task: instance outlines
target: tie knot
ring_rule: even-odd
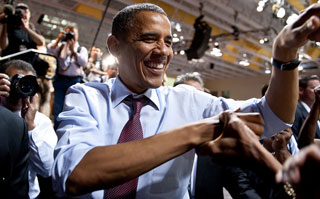
[[[132,98],[132,102],[133,112],[135,114],[140,114],[140,112],[143,106],[147,103],[148,99],[149,98],[143,97],[142,98],[138,98],[136,99]]]

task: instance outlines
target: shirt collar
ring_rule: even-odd
[[[139,94],[139,95],[129,90],[121,81],[118,76],[115,79],[111,89],[111,95],[112,107],[114,108],[120,104],[127,96],[132,95],[133,95],[134,98],[143,95],[147,97],[155,106],[158,111],[160,108],[160,102],[158,96],[156,92],[156,89],[147,89],[143,94]]]
[[[307,104],[300,100],[301,103],[308,113],[310,112],[310,108]]]

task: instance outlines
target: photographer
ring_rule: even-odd
[[[0,46],[2,51],[1,55],[4,56],[8,55],[32,48],[36,49],[37,45],[41,46],[45,44],[45,40],[43,36],[37,33],[34,28],[30,23],[30,19],[31,15],[28,5],[22,3],[18,3],[15,9],[11,8],[13,10],[8,9],[10,5],[7,5],[7,9],[1,15],[5,18],[0,22],[2,22],[2,26],[0,34]],[[21,58],[28,62],[32,61],[25,57]]]
[[[1,99],[0,103],[1,105],[18,114],[25,120],[28,128],[30,156],[29,177],[29,195],[30,199],[39,197],[40,190],[37,175],[39,175],[44,178],[47,178],[51,176],[51,169],[54,161],[53,152],[55,146],[57,142],[57,138],[50,119],[43,114],[37,111],[38,97],[36,94],[38,85],[35,77],[36,75],[35,71],[29,63],[21,60],[12,60],[1,66],[4,73],[0,73],[0,93]],[[23,74],[17,77],[16,74]],[[30,75],[28,76],[22,76],[24,75]]]
[[[58,68],[56,73],[56,77],[53,84],[54,88],[54,103],[53,114],[55,122],[55,130],[57,127],[57,123],[56,119],[59,113],[62,111],[66,92],[69,87],[77,83],[80,83],[83,77],[84,73],[83,69],[86,65],[88,60],[88,52],[86,48],[79,45],[78,40],[78,29],[74,26],[69,25],[65,27],[65,32],[60,32],[56,40],[52,43],[48,45],[48,52],[57,57],[58,63]]]

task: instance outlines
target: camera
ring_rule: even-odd
[[[2,12],[6,14],[8,16],[5,18],[0,19],[0,23],[6,23],[11,26],[18,27],[20,26],[22,22],[21,19],[26,15],[26,11],[22,8],[19,7],[15,8],[11,5],[10,4],[6,4],[2,9]]]
[[[64,35],[62,41],[66,41],[74,39],[74,37],[75,33],[71,31],[67,32],[64,32]]]
[[[34,96],[37,92],[39,89],[39,85],[37,81],[36,76],[30,75],[17,74],[10,79],[9,79],[11,83],[10,90],[10,96],[16,98],[25,98],[29,96]]]

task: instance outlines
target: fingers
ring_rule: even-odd
[[[320,161],[320,150],[319,146],[315,145],[311,145],[303,149],[296,155],[290,158],[286,161],[282,170],[278,172],[277,171],[276,180],[277,183],[281,183],[288,182],[294,184],[303,183],[305,182],[301,182],[301,174],[300,172],[303,168],[308,166],[306,162],[311,161],[314,166],[319,167]],[[307,174],[311,176],[314,171],[310,170]]]
[[[3,96],[8,97],[10,92],[10,86],[11,84],[9,80],[7,79],[9,78],[6,74],[0,73],[0,96]]]

